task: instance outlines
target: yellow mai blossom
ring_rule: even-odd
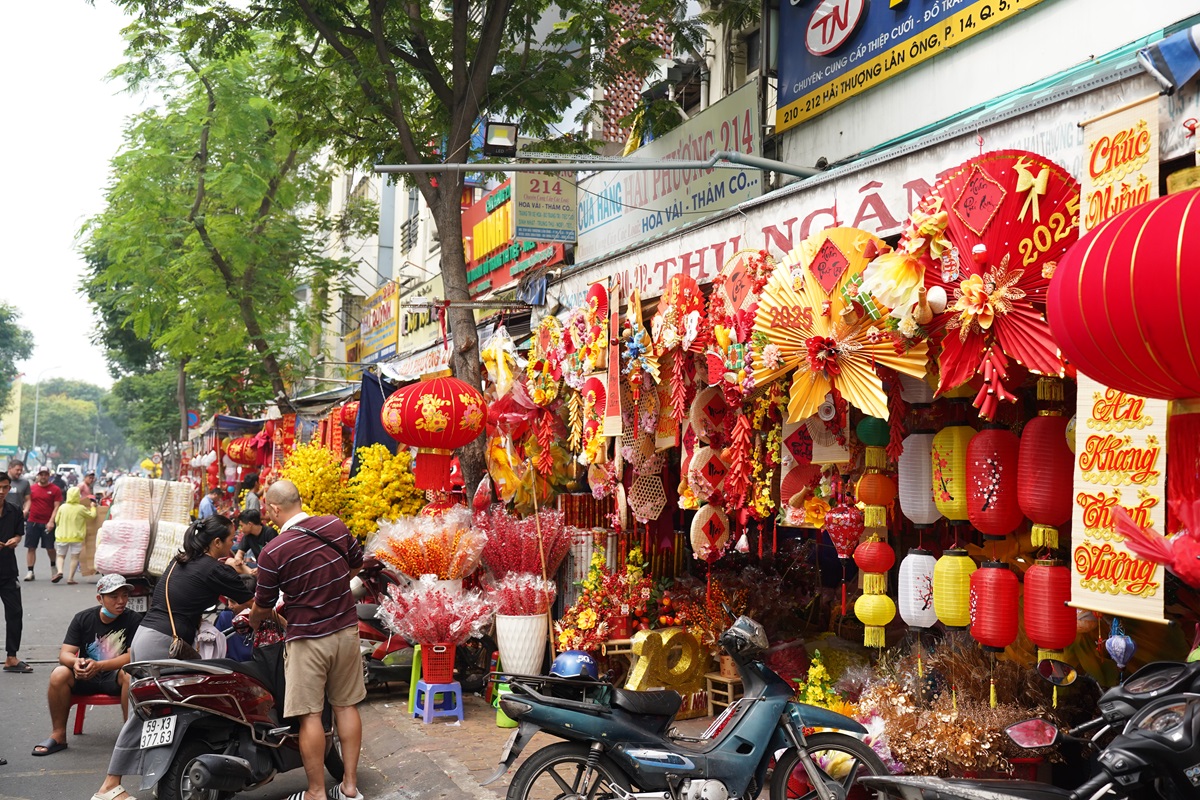
[[[378,521],[382,519],[392,520],[416,515],[426,505],[424,492],[416,488],[412,468],[412,457],[409,450],[402,448],[394,455],[381,443],[358,449],[359,468],[356,474],[350,479],[345,521],[348,527],[361,541],[378,531]]]
[[[346,488],[342,482],[342,461],[331,451],[317,444],[310,443],[298,446],[288,457],[281,471],[281,477],[292,481],[296,486],[302,499],[305,512],[314,515],[342,515],[345,510],[347,495]]]

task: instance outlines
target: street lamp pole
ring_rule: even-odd
[[[37,448],[37,439],[40,401],[40,386],[42,376],[53,370],[60,368],[59,366],[54,366],[38,372],[35,388],[35,402],[34,417],[31,447],[27,449],[25,456],[26,463],[29,461],[31,451]],[[43,459],[38,463],[45,463]]]

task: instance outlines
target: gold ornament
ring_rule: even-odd
[[[636,658],[624,688],[630,690],[643,691],[654,688],[673,690],[685,695],[700,691],[704,688],[704,677],[707,665],[698,640],[684,628],[667,628],[653,631],[640,631],[633,637],[631,647]],[[677,648],[681,649],[674,666],[670,666],[670,653]]]

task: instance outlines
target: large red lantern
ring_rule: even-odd
[[[984,562],[970,577],[970,633],[983,647],[994,650],[1003,650],[1016,639],[1018,628],[1018,613],[1019,579],[1004,562]]]
[[[1073,499],[1073,456],[1066,439],[1067,419],[1060,415],[1045,415],[1032,418],[1024,427],[1020,442],[1017,492],[1020,509],[1033,523],[1033,545],[1054,548],[1058,546],[1058,528],[1071,518]]]
[[[451,451],[468,444],[482,433],[486,414],[485,400],[479,390],[452,376],[448,370],[424,378],[418,382],[397,390],[384,403],[380,418],[385,429],[399,443],[419,448],[414,467],[415,486],[421,489],[450,490]]]
[[[359,401],[350,401],[342,407],[341,412],[342,424],[346,427],[354,428],[355,426],[359,409]]]
[[[1070,605],[1071,574],[1068,568],[1052,560],[1039,560],[1024,573],[1024,618],[1026,634],[1039,649],[1038,660],[1054,656],[1073,644],[1077,635],[1077,613]]]
[[[856,564],[864,574],[863,582],[864,590],[870,593],[881,593],[886,591],[887,579],[887,574],[895,564],[895,554],[893,548],[885,542],[873,537],[858,545],[854,552],[853,557]]]
[[[973,436],[967,447],[968,518],[973,526],[987,537],[1003,537],[1013,532],[1024,519],[1017,497],[1020,440],[1016,435],[1006,429],[986,428]]]
[[[226,455],[234,462],[240,465],[247,466],[253,466],[257,463],[258,453],[254,446],[254,441],[253,437],[239,437],[230,442],[226,451]]]

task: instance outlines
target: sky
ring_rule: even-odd
[[[78,379],[108,387],[112,383],[102,351],[89,342],[97,323],[86,300],[77,290],[86,265],[77,251],[76,235],[86,219],[102,211],[110,161],[121,145],[124,120],[142,107],[142,99],[123,93],[121,83],[106,81],[106,75],[122,61],[124,42],[120,33],[127,20],[109,0],[40,0],[5,4],[5,28],[11,32],[0,51],[0,67],[6,123],[0,126],[0,171],[4,185],[0,195],[0,233],[5,247],[0,255],[0,300],[18,307],[22,325],[34,334],[35,350],[31,359],[17,363],[27,383],[56,377]]]

